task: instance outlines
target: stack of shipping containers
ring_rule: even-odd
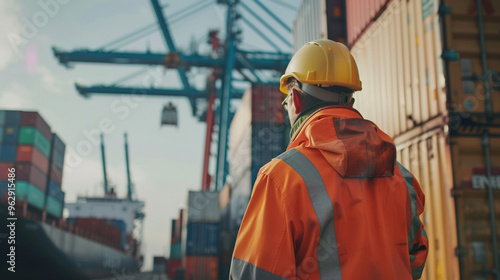
[[[217,192],[205,191],[189,191],[188,198],[187,216],[183,223],[181,242],[182,266],[185,272],[185,279],[212,280],[218,279],[219,230],[220,215],[219,210],[219,197]]]
[[[493,179],[498,177],[500,164],[499,97],[494,95],[500,84],[500,3],[496,1],[379,0],[366,2],[361,0],[339,1],[312,0],[302,2],[303,10],[316,10],[309,6],[326,7],[338,4],[340,9],[320,9],[324,29],[315,31],[322,38],[341,38],[350,48],[358,64],[363,90],[355,95],[357,108],[364,117],[375,122],[394,139],[398,152],[397,159],[417,177],[426,195],[425,211],[422,216],[430,242],[429,255],[422,279],[494,279],[495,259],[499,250],[495,246],[498,230],[500,197],[499,184]],[[314,25],[304,27],[303,14],[294,20],[294,49],[307,42],[300,30],[315,29]],[[325,23],[345,17],[343,30]]]
[[[62,174],[64,159],[64,144],[56,135],[51,133],[50,127],[37,112],[5,111],[0,111],[0,168],[2,169],[0,174],[2,201],[6,201],[7,179],[7,168],[15,168],[15,189],[17,208],[17,214],[26,215],[40,220],[45,218],[45,214],[54,219],[61,218],[64,199],[64,193],[61,189],[60,182]],[[50,171],[53,165],[58,165],[59,177],[59,183],[56,190],[48,187],[50,180]],[[51,146],[51,141],[57,142],[56,146]],[[56,147],[57,151],[52,148]]]
[[[182,224],[184,214],[184,210],[180,210],[178,219],[172,219],[171,230],[170,256],[168,263],[167,270],[167,276],[171,279],[176,279],[175,276],[178,269],[181,265],[181,244],[182,228]]]
[[[59,137],[54,133],[52,133],[52,140],[51,144],[52,148],[49,161],[48,179],[47,186],[47,196],[46,209],[47,215],[57,218],[60,218],[62,215],[62,211],[64,207],[64,199],[65,195],[61,188],[62,182],[62,177],[64,162],[65,149],[65,145]]]

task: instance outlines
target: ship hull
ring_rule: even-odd
[[[50,225],[28,219],[18,218],[15,222],[15,244],[9,244],[8,239],[12,231],[6,226],[13,221],[8,221],[5,213],[1,210],[0,217],[1,223],[5,225],[0,226],[0,241],[1,279],[89,279],[109,276],[128,275],[138,272],[140,268],[139,261],[125,253]],[[11,251],[11,245],[15,247],[15,273],[8,270],[11,265],[7,256]]]

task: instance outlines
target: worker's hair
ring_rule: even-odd
[[[287,81],[286,87],[289,92],[293,88],[298,88],[298,95],[300,99],[303,104],[303,108],[307,108],[325,103],[332,104],[332,102],[327,102],[308,94],[302,90],[302,83],[295,78],[291,76]],[[340,86],[333,86],[324,88],[323,89],[339,94],[344,93],[348,93],[352,94],[354,91],[348,88]]]

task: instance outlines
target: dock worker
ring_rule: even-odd
[[[346,45],[329,40],[318,40],[307,43],[295,53],[281,79],[280,90],[287,95],[283,102],[291,123],[291,139],[286,151],[261,168],[253,188],[252,195],[240,227],[231,264],[230,279],[260,280],[289,279],[396,279],[420,279],[428,253],[428,240],[419,215],[424,211],[424,194],[412,173],[396,161],[396,149],[392,139],[372,122],[364,119],[358,111],[352,108],[354,102],[353,93],[362,89],[356,62]]]

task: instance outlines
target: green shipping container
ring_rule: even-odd
[[[50,153],[50,143],[35,127],[27,126],[23,126],[25,127],[21,127],[19,134],[19,142],[20,144],[24,144],[31,145],[38,149],[46,158],[48,158]]]
[[[60,218],[62,214],[62,204],[58,201],[52,197],[49,196],[47,199],[46,211],[51,215],[57,218]]]
[[[39,209],[43,209],[45,201],[45,193],[43,192],[33,185],[25,181],[16,181],[16,186],[15,190],[16,196],[16,201],[22,201],[27,200],[28,204]]]
[[[181,259],[181,243],[179,242],[177,243],[175,243],[171,244],[170,253],[170,259]]]

